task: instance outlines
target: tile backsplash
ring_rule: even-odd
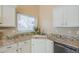
[[[75,31],[77,32],[75,33],[79,35],[79,31]]]
[[[5,36],[6,35],[12,35],[16,33],[16,31],[17,33],[16,28],[0,28],[0,32],[3,32]]]
[[[54,31],[52,31],[53,33],[64,34],[77,35],[79,35],[79,28],[77,27],[69,28],[65,27],[67,28],[63,27],[65,28],[55,28],[51,29]],[[0,32],[2,32],[6,35],[12,35],[17,33],[17,32],[16,28],[2,28],[1,27]]]
[[[70,28],[66,27],[61,27],[63,28],[54,28],[54,31],[53,32],[61,34],[66,34],[75,35],[79,35],[79,28],[77,27],[72,27],[74,28],[68,27]]]

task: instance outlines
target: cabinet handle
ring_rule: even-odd
[[[1,22],[0,24],[2,24]]]
[[[64,23],[60,24],[63,25],[64,25]]]
[[[0,17],[1,21],[0,24],[2,24],[3,17]]]
[[[53,44],[52,42],[51,44]]]
[[[25,41],[24,43],[26,43]]]
[[[19,49],[22,50],[22,48]]]
[[[10,48],[12,47],[8,47],[6,48]]]
[[[26,43],[28,42],[23,42]]]
[[[17,52],[19,51],[17,50],[16,50]]]
[[[34,46],[36,44],[31,44]]]

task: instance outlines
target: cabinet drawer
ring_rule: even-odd
[[[30,40],[25,40],[27,41],[19,42],[18,45],[18,49],[19,53],[29,53],[31,51],[30,48]]]
[[[2,47],[0,47],[0,53],[5,53],[6,51],[6,47],[4,46]]]
[[[23,41],[18,43],[19,47],[22,47],[29,46],[31,42],[29,41],[31,40],[25,40],[27,41]]]
[[[16,21],[15,23],[16,18],[15,14],[16,15],[15,9],[17,8],[14,6],[9,5],[5,5],[3,6],[2,7],[2,24],[1,22],[0,27],[16,27]]]
[[[11,45],[6,46],[6,53],[14,53],[18,52],[17,48],[18,50],[17,45],[18,44],[13,44]]]
[[[46,53],[46,39],[45,39],[39,38],[41,39],[32,39],[32,53]]]

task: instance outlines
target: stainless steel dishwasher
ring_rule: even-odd
[[[55,42],[54,43],[54,53],[79,53],[79,48],[77,48],[63,44]]]

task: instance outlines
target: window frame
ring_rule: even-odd
[[[18,33],[29,33],[26,31],[19,31],[18,28],[18,23],[17,14],[21,14],[25,16],[25,15],[30,17],[34,17],[35,19],[35,29],[38,25],[37,26],[37,21],[36,16],[33,16],[28,14],[22,13],[18,13],[17,11],[16,16],[16,20],[17,18],[16,22],[17,24],[16,25],[17,29],[16,29]]]

